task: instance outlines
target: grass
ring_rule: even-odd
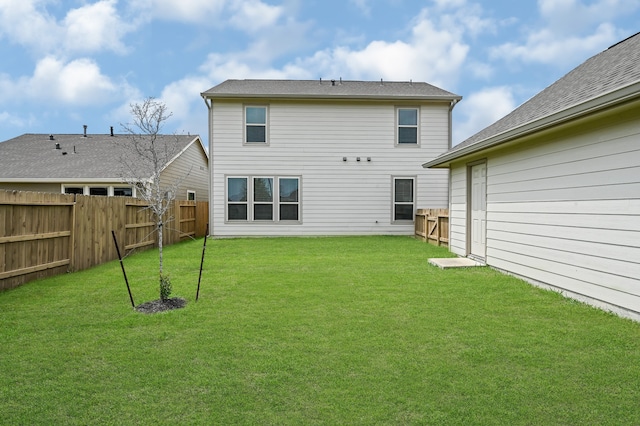
[[[188,298],[187,308],[148,316],[132,310],[117,261],[89,270],[35,282],[0,294],[0,424],[463,424],[467,425],[570,424],[640,424],[640,325],[537,288],[487,268],[443,271],[427,264],[426,258],[448,256],[448,251],[406,237],[349,237],[209,240],[199,302],[194,301],[203,240],[167,247],[165,259],[176,296]],[[136,303],[157,299],[156,252],[144,252],[124,260]]]

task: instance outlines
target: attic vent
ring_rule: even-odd
[[[87,125],[83,125],[84,132],[83,136],[86,137],[87,137],[87,127],[88,127]]]
[[[334,80],[336,79],[333,79],[331,80],[332,86],[335,86],[336,81]]]
[[[49,140],[53,141],[54,139],[54,137],[51,133],[49,136]]]
[[[59,150],[60,148],[61,150],[60,143],[56,143],[55,145],[55,149]]]
[[[113,137],[114,135],[114,130],[113,126],[110,126],[110,136]]]

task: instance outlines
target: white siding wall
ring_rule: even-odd
[[[564,289],[578,296],[640,314],[640,133],[639,108],[629,112],[590,123],[542,138],[533,139],[518,147],[488,155],[487,216],[487,264],[530,279]],[[467,165],[461,164],[453,169],[452,222],[452,252],[464,254],[458,241],[467,221],[457,221],[466,209],[463,199],[466,195],[464,172]]]
[[[182,200],[187,200],[187,191],[195,191],[196,195],[196,201],[209,201],[209,172],[207,159],[206,155],[201,148],[199,142],[195,142],[183,154],[172,162],[162,173],[162,179],[165,184],[172,184],[183,179],[175,199]]]
[[[211,211],[214,236],[271,235],[414,234],[413,223],[392,223],[392,176],[416,176],[417,193],[416,208],[446,208],[448,203],[448,170],[423,170],[421,163],[446,151],[448,143],[448,104],[421,105],[420,147],[395,147],[395,104],[374,104],[368,103],[334,104],[270,102],[269,107],[269,146],[247,146],[242,144],[243,132],[243,103],[214,102],[212,112],[213,132],[211,146],[213,203]],[[301,176],[301,224],[284,224],[235,222],[225,223],[225,177],[231,175]]]

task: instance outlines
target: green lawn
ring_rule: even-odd
[[[487,268],[443,271],[428,264],[426,258],[450,256],[447,251],[407,237],[348,237],[209,240],[199,302],[194,302],[203,240],[167,247],[165,269],[171,273],[175,296],[188,298],[187,308],[153,315],[139,314],[132,309],[117,261],[90,270],[31,283],[0,294],[0,425],[107,424],[366,424],[440,424],[489,425],[545,424],[640,425],[640,325],[539,289]],[[124,260],[137,304],[157,298],[156,253],[150,251]]]

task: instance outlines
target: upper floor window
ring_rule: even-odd
[[[245,106],[245,143],[267,143],[267,106]]]
[[[397,108],[397,144],[401,145],[408,144],[418,145],[418,123],[419,112],[418,108]]]

